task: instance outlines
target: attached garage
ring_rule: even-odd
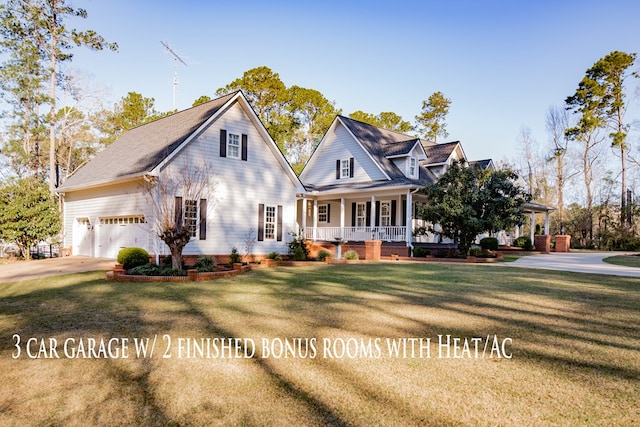
[[[124,248],[129,247],[141,247],[147,250],[147,239],[148,235],[146,222],[143,215],[134,215],[136,216],[114,217],[107,217],[99,218],[95,227],[96,251],[95,256],[107,258],[116,258],[119,251]]]
[[[93,256],[92,250],[93,248],[93,228],[89,218],[85,217],[80,218],[75,218],[73,225],[73,235],[72,252],[74,255]]]

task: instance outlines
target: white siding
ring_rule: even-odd
[[[353,183],[383,180],[387,179],[377,165],[342,124],[337,122],[335,128],[327,134],[324,140],[314,155],[313,162],[307,165],[301,176],[303,183],[317,186],[345,183]],[[353,158],[354,158],[354,174],[353,178],[336,179],[336,160]]]
[[[228,254],[234,246],[240,253],[244,253],[247,240],[252,238],[257,240],[258,232],[258,208],[259,204],[283,207],[283,238],[281,242],[271,241],[256,242],[251,253],[264,254],[274,251],[286,253],[289,234],[296,232],[296,187],[269,146],[270,142],[264,139],[239,102],[235,104],[180,152],[161,173],[175,173],[182,170],[188,165],[200,166],[205,162],[212,175],[210,192],[201,197],[207,199],[207,240],[194,239],[185,247],[184,254]],[[225,129],[227,133],[246,134],[248,138],[248,161],[226,157],[220,157],[220,129]]]
[[[144,194],[141,189],[142,181],[139,181],[87,190],[67,192],[65,196],[63,224],[64,228],[64,247],[72,247],[74,242],[72,234],[74,229],[74,223],[77,218],[88,218],[91,224],[92,241],[91,255],[100,257],[101,253],[99,246],[99,218],[143,215],[149,222],[151,213],[147,207]],[[149,251],[152,238],[147,229],[146,238],[139,246]]]

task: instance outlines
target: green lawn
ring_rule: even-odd
[[[0,425],[313,425],[506,425],[634,425],[640,417],[640,284],[633,278],[529,270],[493,265],[383,263],[263,269],[215,282],[165,283],[118,283],[104,281],[104,273],[89,273],[0,285]],[[423,357],[387,354],[387,338],[409,344],[423,338]],[[153,357],[136,357],[133,339],[157,340]],[[78,354],[89,354],[90,339],[96,340],[96,356],[108,355],[110,339],[112,358],[77,358]],[[459,347],[439,345],[438,335],[459,339]],[[239,339],[226,349],[213,345],[224,338]],[[32,337],[31,354],[39,359],[29,359],[24,344]],[[20,356],[16,357],[16,335],[20,335]]]
[[[631,267],[640,268],[640,255],[619,255],[617,256],[612,256],[604,259],[603,261],[612,264],[626,266]]]

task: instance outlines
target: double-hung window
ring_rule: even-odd
[[[415,157],[410,157],[409,160],[408,176],[411,177],[417,177],[417,161]]]
[[[184,205],[184,225],[189,231],[190,237],[196,237],[196,233],[198,221],[198,202],[195,200],[185,200]]]
[[[380,225],[384,227],[391,226],[391,216],[392,218],[391,209],[391,202],[387,201],[382,201],[380,204]]]
[[[356,221],[356,227],[361,228],[365,227],[367,226],[366,221],[367,217],[366,212],[366,203],[357,203],[356,206],[356,213],[355,217]]]
[[[344,159],[342,160],[341,161],[341,178],[348,178],[350,175],[350,163],[348,159]]]
[[[271,240],[275,239],[276,221],[276,206],[266,206],[265,208],[264,239]]]
[[[323,205],[318,205],[318,222],[325,223],[329,222],[328,215],[328,205],[326,204],[321,204]]]
[[[240,137],[238,134],[228,133],[227,148],[227,156],[231,158],[240,158]]]

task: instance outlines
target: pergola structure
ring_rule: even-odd
[[[529,202],[524,204],[523,209],[526,214],[530,215],[530,237],[532,242],[534,241],[535,227],[535,218],[536,214],[545,213],[544,235],[549,235],[549,221],[550,213],[557,209],[542,204],[534,203]],[[516,228],[517,233],[515,234],[520,235],[519,227]]]

